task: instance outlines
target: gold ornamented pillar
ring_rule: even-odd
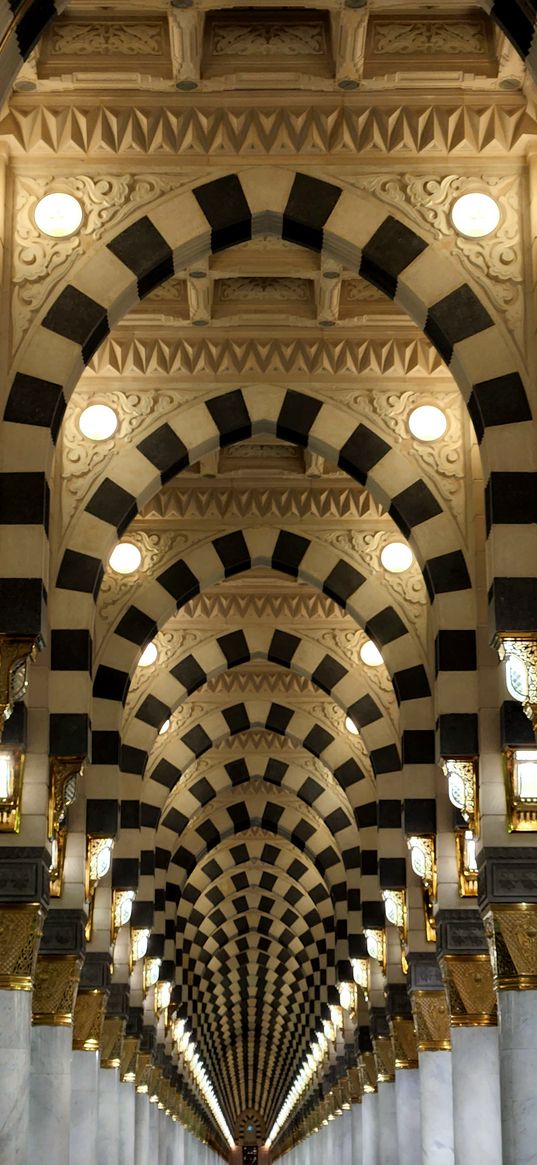
[[[0,849],[0,1161],[16,1165],[26,1165],[28,1127],[31,1044],[32,992],[38,951],[48,900],[48,856],[44,849],[14,846]]]
[[[421,1157],[421,1120],[418,1057],[416,1038],[409,997],[405,983],[393,983],[386,987],[386,1009],[393,1046],[395,1074],[395,1094],[397,1141],[398,1165],[414,1165]]]
[[[351,1066],[348,1070],[349,1090],[351,1105],[353,1161],[356,1165],[361,1165],[362,1157],[362,1105],[363,1085],[359,1068],[355,1066]]]
[[[496,1002],[491,963],[479,910],[440,910],[436,917],[437,937],[437,954],[449,1000],[452,1050],[453,1103],[456,1116],[454,1127],[455,1165],[464,1165],[467,1160],[486,1161],[488,1165],[502,1165],[499,1060]]]
[[[423,1165],[453,1165],[454,1145],[451,1061],[450,1018],[447,998],[439,966],[434,956],[424,953],[414,953],[409,956],[410,995],[417,1042],[419,1065],[422,1153]]]
[[[73,1034],[71,1118],[70,1135],[70,1158],[79,1165],[95,1165],[97,1153],[99,1054],[110,984],[111,960],[109,953],[91,952],[85,956],[75,1010]]]
[[[498,996],[500,1075],[503,1165],[528,1165],[534,1159],[537,1138],[537,850],[529,847],[487,849],[481,852],[479,862],[479,903],[491,957],[494,983]]]
[[[33,1023],[31,1038],[30,1108],[28,1146],[28,1163],[41,1159],[60,1165],[69,1165],[69,1137],[71,1089],[72,1031],[76,998],[84,951],[84,915],[81,910],[50,910],[46,918],[37,961],[32,1005]]]

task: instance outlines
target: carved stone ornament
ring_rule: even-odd
[[[416,1032],[418,1052],[447,1050],[451,1050],[450,1029],[450,1014],[445,992],[433,990],[414,990],[411,996],[412,1008]]]
[[[451,1015],[451,1026],[493,1026],[497,1024],[496,998],[489,954],[473,954],[471,955],[444,955],[441,960],[441,967],[447,991]]]
[[[416,1040],[416,1035],[412,1018],[394,1016],[390,1021],[390,1027],[394,1051],[395,1069],[413,1069],[418,1067],[418,1052]]]
[[[104,1020],[100,1048],[101,1053],[100,1062],[101,1068],[119,1068],[121,1064],[122,1047],[125,1024],[125,1019],[121,1016],[109,1016],[107,1015]]]
[[[4,904],[0,905],[0,990],[32,990],[39,944],[43,928],[44,914],[40,904],[32,903],[21,903],[20,905]]]
[[[73,1050],[79,1050],[98,1051],[100,1049],[108,991],[99,989],[79,990],[77,997],[75,1008],[73,1038]]]
[[[125,1036],[122,1042],[120,1064],[120,1078],[122,1082],[134,1082],[136,1077],[136,1063],[138,1052],[138,1038],[135,1036]]]
[[[39,955],[36,966],[34,990],[32,1003],[33,1023],[37,1025],[72,1026],[82,960],[76,954],[67,955]]]
[[[391,1038],[388,1035],[383,1037],[377,1037],[373,1039],[374,1052],[377,1069],[378,1082],[393,1083],[395,1079],[395,1056]]]
[[[489,946],[492,964],[495,990],[514,990],[537,989],[537,904],[519,903],[508,904],[496,903],[489,908],[484,919],[485,932]]]
[[[537,636],[517,636],[502,635],[497,638],[496,644],[500,660],[507,662],[507,680],[509,691],[523,704],[524,712],[532,723],[533,729],[537,732]],[[513,668],[513,661],[519,666]]]

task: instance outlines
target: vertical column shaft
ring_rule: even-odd
[[[37,1025],[31,1028],[31,1057],[29,1099],[29,1120],[27,1158],[27,1165],[33,1165],[40,1160],[55,1165],[69,1165],[69,1140],[71,1091],[72,1026]]]
[[[97,1158],[98,1092],[98,1051],[84,1051],[74,1050],[72,1054],[71,1118],[70,1131],[70,1161],[79,1165],[95,1165]]]

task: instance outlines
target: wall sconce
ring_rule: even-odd
[[[367,948],[369,956],[378,962],[383,973],[386,974],[386,961],[387,957],[386,948],[386,935],[383,929],[368,928],[364,930]]]
[[[370,971],[369,960],[366,958],[355,958],[350,960],[353,971],[354,982],[362,991],[367,1003],[370,989]]]
[[[500,660],[506,663],[506,684],[510,695],[523,705],[524,712],[532,722],[534,731],[537,731],[537,636],[497,636],[496,645]]]
[[[38,651],[42,644],[40,638],[14,638],[4,635],[0,635],[0,741],[2,737],[4,725],[11,715],[15,704],[23,699],[28,687],[28,669],[30,660],[35,661]]]
[[[523,747],[505,748],[503,754],[507,809],[507,827],[510,832],[514,831],[537,832],[537,747]]]
[[[121,927],[129,923],[132,915],[132,907],[135,897],[135,891],[130,889],[124,890],[114,890],[112,896],[111,941],[114,942]]]
[[[461,814],[466,822],[469,829],[478,836],[479,832],[479,814],[478,791],[479,786],[478,773],[478,757],[463,759],[446,758],[442,764],[443,771],[448,781],[448,795],[451,803]]]
[[[95,891],[99,882],[110,871],[114,838],[108,837],[96,837],[87,835],[86,862],[86,899],[89,905],[88,916],[86,927],[86,941],[90,942],[93,928],[93,918]]]
[[[22,792],[24,765],[24,752],[18,747],[0,746],[0,832],[18,833],[20,829],[20,811]]]
[[[172,986],[171,982],[163,980],[159,980],[155,985],[154,1002],[154,1010],[157,1015],[167,1012],[171,1002]]]
[[[143,988],[145,993],[153,986],[157,983],[162,960],[159,958],[150,957],[144,959],[143,978]]]
[[[358,995],[357,986],[355,982],[344,981],[339,983],[338,988],[340,1002],[340,1006],[342,1013],[347,1012],[353,1020],[358,1014]],[[342,1014],[342,1021],[345,1019]]]
[[[384,901],[386,917],[387,921],[398,928],[399,932],[401,951],[401,967],[405,975],[408,971],[408,963],[406,953],[406,945],[408,937],[408,924],[406,894],[406,890],[396,889],[388,889],[382,891],[382,896]]]
[[[135,963],[146,956],[150,933],[149,929],[145,928],[131,928],[130,941],[129,964],[130,972],[132,973]]]
[[[436,898],[437,886],[436,849],[435,835],[412,835],[406,840],[410,851],[411,863],[414,873],[420,878],[432,897]]]
[[[477,897],[478,883],[478,874],[476,850],[476,838],[471,830],[462,828],[455,831],[456,858],[457,862],[459,889],[459,897]]]
[[[61,897],[63,885],[63,874],[66,844],[66,817],[68,808],[76,799],[78,781],[82,774],[85,761],[83,756],[60,757],[51,755],[49,762],[48,834],[51,846],[50,892],[52,897]]]

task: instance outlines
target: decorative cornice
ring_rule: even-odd
[[[404,103],[387,94],[376,94],[374,104],[368,92],[345,99],[328,97],[315,102],[303,97],[275,99],[261,107],[246,105],[239,99],[224,106],[210,97],[200,98],[195,109],[178,96],[158,94],[132,105],[91,95],[74,103],[70,94],[50,98],[40,93],[38,105],[33,98],[16,97],[0,124],[0,133],[6,138],[13,154],[82,157],[89,153],[98,157],[184,157],[196,162],[200,157],[255,156],[344,158],[423,155],[427,157],[523,154],[529,137],[536,134],[537,126],[520,95],[488,94],[486,102],[467,93],[463,102],[451,97],[430,102],[419,97]]]
[[[310,382],[312,376],[350,380],[359,375],[415,376],[428,378],[433,375],[446,378],[445,365],[428,340],[412,330],[410,335],[384,335],[358,334],[354,339],[347,336],[307,336],[294,339],[268,336],[262,340],[247,336],[197,337],[168,335],[160,329],[159,336],[132,334],[118,330],[102,344],[84,374],[83,384],[92,385],[94,375],[101,377],[117,377],[124,374],[146,378],[174,375],[183,381],[187,378],[270,376],[275,379],[292,376],[295,381]]]

